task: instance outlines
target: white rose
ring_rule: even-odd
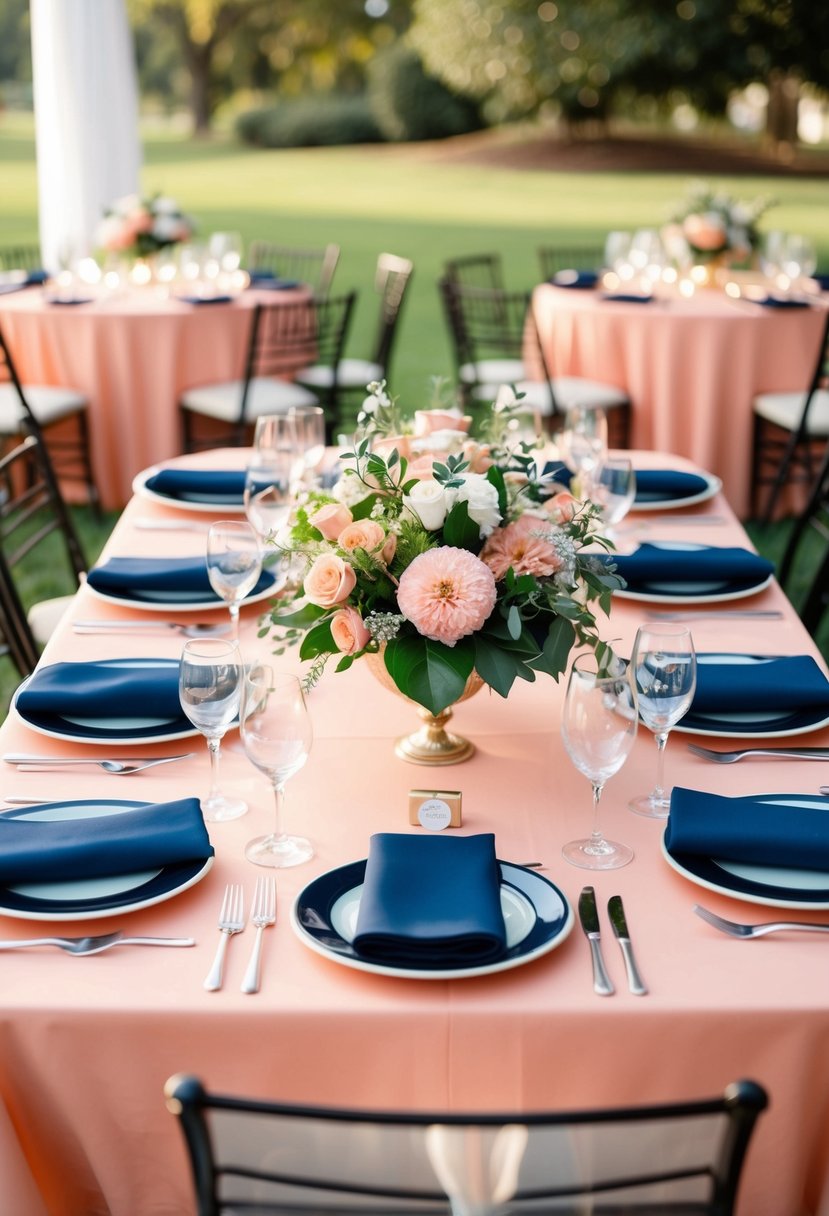
[[[178,239],[181,233],[181,224],[180,220],[172,216],[166,215],[158,215],[153,222],[152,230],[152,234],[157,240],[164,241],[173,241]]]
[[[462,486],[452,490],[453,502],[466,502],[470,519],[479,524],[481,538],[488,536],[502,523],[497,489],[483,474],[465,474]]]
[[[156,214],[179,215],[179,210],[178,205],[175,200],[169,197],[161,196],[153,200],[153,209]]]
[[[462,431],[444,429],[435,431],[430,434],[417,437],[412,440],[412,449],[419,453],[433,452],[444,453],[448,452],[453,453],[460,449],[467,437]]]
[[[413,485],[410,495],[404,495],[404,503],[427,531],[436,531],[442,526],[449,510],[448,494],[442,485],[433,479],[424,479]]]
[[[497,392],[494,404],[494,409],[499,412],[512,407],[517,403],[517,397],[511,385],[502,383]]]

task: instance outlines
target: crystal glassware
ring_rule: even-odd
[[[303,468],[302,479],[305,484],[312,483],[324,457],[326,443],[324,410],[320,407],[308,405],[292,407],[289,413],[296,429],[297,447],[302,460]]]
[[[572,472],[579,477],[590,474],[607,459],[608,435],[607,419],[603,410],[574,407],[566,411],[562,429],[555,438],[561,458]]]
[[[250,523],[243,521],[219,521],[211,525],[208,533],[206,558],[209,581],[214,591],[228,604],[234,638],[238,638],[239,607],[242,600],[254,588],[261,574],[263,558],[258,535]]]
[[[589,498],[600,510],[604,534],[612,539],[616,527],[626,516],[633,504],[636,492],[636,475],[631,461],[627,458],[607,458],[590,473],[585,478],[584,490]]]
[[[276,672],[264,663],[251,669],[246,678],[241,723],[241,736],[247,757],[271,782],[274,792],[276,820],[274,832],[250,840],[245,850],[246,858],[258,865],[283,868],[295,866],[315,856],[310,840],[303,837],[287,835],[282,826],[285,784],[306,762],[312,742],[313,732],[300,681],[295,675]]]
[[[244,801],[227,797],[222,793],[219,783],[219,768],[221,741],[228,728],[239,714],[242,691],[243,668],[237,643],[222,639],[189,640],[182,650],[179,673],[179,697],[185,715],[206,738],[211,762],[211,786],[207,798],[201,800],[201,809],[206,822],[217,822],[235,819],[246,813],[248,807]]]
[[[690,629],[664,621],[640,627],[637,632],[630,664],[631,681],[636,685],[639,717],[645,726],[655,734],[658,751],[657,781],[653,792],[630,801],[630,809],[641,815],[653,818],[667,819],[670,807],[670,792],[664,788],[664,754],[670,730],[686,713],[692,702],[696,683],[696,657]]]
[[[569,756],[576,768],[590,780],[593,794],[593,826],[590,837],[570,841],[561,852],[567,861],[584,869],[600,870],[621,868],[633,859],[633,851],[629,846],[605,839],[598,825],[598,808],[604,785],[623,765],[633,745],[637,730],[636,698],[632,685],[618,661],[612,661],[612,670],[599,669],[594,655],[581,655],[573,663],[569,678],[562,721],[562,737]]]

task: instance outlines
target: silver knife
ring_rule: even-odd
[[[621,897],[613,895],[608,902],[608,913],[613,930],[621,949],[626,969],[629,989],[632,994],[641,996],[647,994],[648,990],[638,970],[634,957]]]
[[[599,918],[594,888],[588,885],[581,892],[578,903],[579,919],[590,945],[593,969],[593,989],[598,995],[611,996],[615,990],[606,970],[601,950]]]

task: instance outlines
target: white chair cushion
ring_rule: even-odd
[[[806,398],[803,392],[794,393],[770,393],[757,395],[753,401],[754,412],[763,419],[789,431],[795,431],[799,424]],[[811,403],[807,420],[807,430],[810,435],[820,437],[829,436],[829,391],[818,389]]]
[[[75,390],[61,387],[24,385],[23,390],[27,401],[38,422],[44,427],[86,408],[87,403],[83,395]],[[9,383],[1,383],[0,388],[0,434],[13,435],[19,432],[25,414],[13,385]]]
[[[383,379],[383,369],[380,364],[357,358],[348,358],[340,361],[337,370],[337,382],[339,387],[346,389],[366,388],[369,383]],[[296,376],[296,380],[303,384],[318,388],[331,388],[333,381],[333,371],[330,366],[314,365],[302,369]]]
[[[553,389],[559,413],[573,407],[611,409],[627,405],[627,399],[624,393],[610,385],[574,377],[564,377],[553,380]],[[518,393],[524,394],[523,404],[545,416],[551,415],[552,411],[550,392],[545,382],[523,380],[511,381]],[[478,384],[473,391],[473,396],[476,400],[495,401],[500,383]]]
[[[250,383],[245,415],[248,420],[264,414],[285,412],[294,406],[318,404],[318,399],[312,392],[292,382],[267,378],[253,378]],[[182,395],[180,403],[183,408],[202,415],[230,423],[235,422],[238,418],[244,381],[237,380],[192,388]]]
[[[526,378],[526,371],[523,361],[514,359],[493,359],[464,364],[459,368],[459,377],[464,384],[484,383],[511,384]]]
[[[552,403],[549,389],[545,382],[522,380],[509,382],[515,387],[516,392],[522,394],[522,399],[518,406],[545,416],[552,416]],[[492,404],[496,400],[499,388],[503,386],[499,383],[486,383],[475,386],[471,393],[474,400]]]
[[[61,619],[75,597],[70,595],[41,601],[33,605],[27,614],[28,622],[35,639],[40,646],[46,646]]]

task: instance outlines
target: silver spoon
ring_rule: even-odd
[[[72,626],[74,633],[93,634],[115,632],[153,632],[157,630],[169,630],[189,638],[195,638],[226,635],[230,630],[230,625],[226,623],[209,624],[205,623],[184,624],[175,622],[159,621],[75,621]]]
[[[138,937],[123,937],[120,932],[102,935],[73,938],[42,938],[12,941],[0,941],[0,950],[10,950],[41,946],[52,945],[72,954],[79,955],[87,955],[99,953],[118,945],[138,945],[176,947],[190,947],[196,944],[194,938]]]
[[[164,758],[126,760],[44,757],[8,754],[3,756],[3,762],[16,766],[20,772],[33,771],[42,771],[55,767],[82,765],[96,765],[110,774],[127,775],[152,767],[193,757],[194,753],[188,753]]]

